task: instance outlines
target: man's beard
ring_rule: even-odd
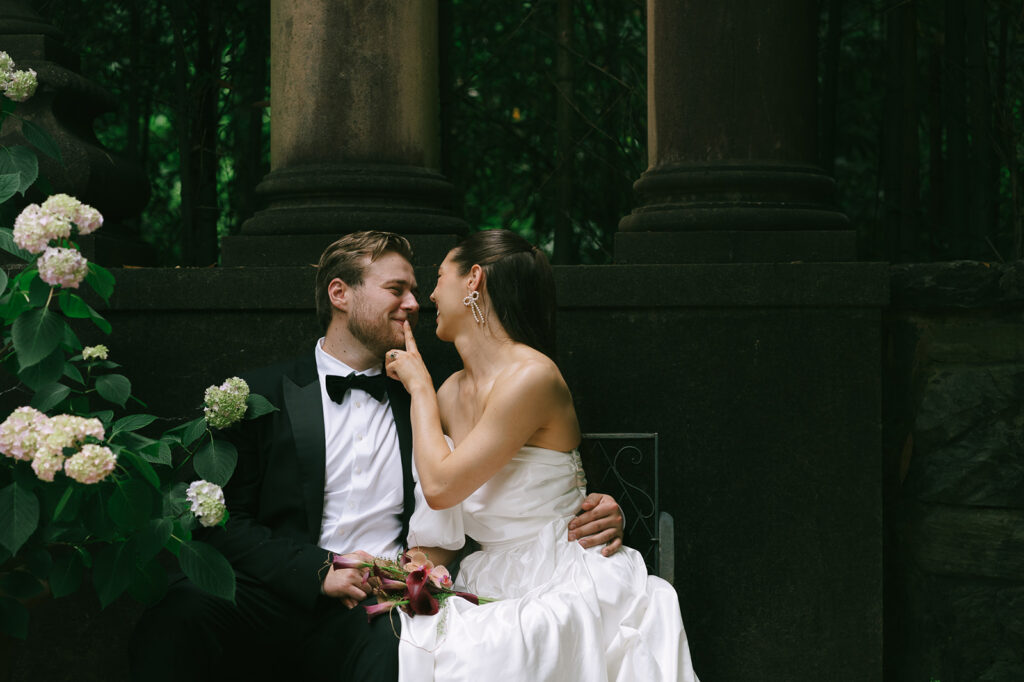
[[[396,332],[389,317],[369,314],[362,306],[356,306],[348,320],[348,329],[352,336],[377,357],[383,359],[386,352],[394,348],[405,348],[404,334]]]

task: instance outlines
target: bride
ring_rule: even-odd
[[[410,392],[414,456],[418,475],[417,508],[410,524],[409,545],[429,546],[433,563],[446,563],[469,535],[481,544],[481,550],[463,558],[455,588],[500,600],[480,605],[452,598],[436,616],[402,616],[400,655],[401,680],[591,680],[696,681],[676,593],[666,581],[648,575],[640,554],[625,547],[609,558],[563,538],[586,493],[578,452],[580,431],[569,390],[555,363],[555,295],[552,271],[544,255],[514,232],[496,230],[474,233],[444,258],[431,299],[437,306],[437,337],[455,344],[464,366],[434,392],[431,378],[419,354],[409,324],[405,324],[406,349],[387,352],[386,371]]]

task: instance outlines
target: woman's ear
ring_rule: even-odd
[[[480,265],[474,264],[469,270],[467,284],[471,290],[480,290],[484,281],[484,273]]]

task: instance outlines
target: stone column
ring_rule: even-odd
[[[153,249],[139,238],[135,224],[150,196],[150,187],[140,164],[102,146],[93,133],[93,121],[99,115],[116,110],[116,102],[108,92],[78,73],[78,57],[64,47],[62,34],[22,0],[0,0],[0,48],[10,54],[19,69],[32,68],[37,72],[39,86],[31,99],[16,105],[15,116],[5,117],[0,133],[0,146],[30,145],[24,133],[26,122],[44,130],[60,150],[60,161],[36,148],[40,175],[56,193],[67,193],[95,207],[105,216],[103,229],[78,240],[85,255],[105,266],[148,265],[156,259]],[[37,183],[27,191],[24,203],[38,202],[45,198]],[[14,198],[4,209],[20,210]]]
[[[364,229],[381,229],[404,233],[412,238],[423,262],[434,261],[467,227],[453,212],[454,188],[439,172],[440,145],[436,0],[405,2],[401,0],[308,0],[301,3],[271,0],[271,171],[256,189],[267,207],[244,224],[241,236],[225,241],[223,255],[224,264],[277,264],[314,262],[322,246],[344,233]]]
[[[698,0],[684,3],[673,0],[648,0],[648,169],[635,184],[640,206],[622,220],[615,244],[618,262],[687,262],[830,261],[854,259],[854,234],[834,202],[834,181],[816,166],[816,38],[817,14],[814,0],[787,0],[783,2]]]

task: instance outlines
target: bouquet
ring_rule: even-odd
[[[411,615],[432,615],[437,613],[444,602],[451,597],[460,597],[476,604],[487,603],[495,600],[460,591],[454,590],[450,574],[443,565],[434,565],[423,551],[413,550],[402,555],[399,561],[374,557],[372,562],[335,554],[331,562],[336,569],[356,568],[369,570],[364,579],[378,599],[378,604],[365,607],[369,621],[382,614],[391,612],[396,607]]]

